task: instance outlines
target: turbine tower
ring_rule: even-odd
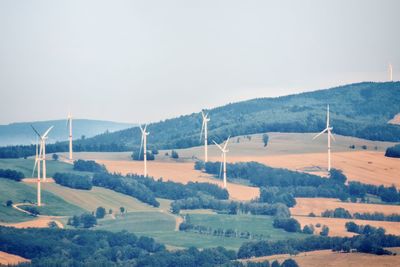
[[[68,113],[67,121],[67,125],[69,128],[69,160],[73,160],[73,155],[72,138],[72,117],[70,113]]]
[[[204,155],[205,153],[204,161],[207,162],[208,162],[208,126],[207,128],[208,123],[210,120],[209,116],[208,118],[208,112],[206,115],[202,110],[202,119],[203,119],[201,132],[200,135],[200,142],[204,131]]]
[[[37,204],[40,208],[41,204],[41,181],[40,177],[41,173],[41,166],[40,168],[41,160],[42,147],[40,144],[40,153],[38,153],[38,139],[37,137],[36,146],[35,162],[32,174],[32,178],[34,174],[37,165]]]
[[[143,149],[144,171],[144,176],[147,176],[147,135],[149,135],[149,132],[146,132],[147,127],[147,123],[144,127],[143,129],[141,125],[139,125],[142,134],[141,145],[139,153],[139,157],[140,159],[140,155],[142,147],[143,145]]]
[[[47,130],[43,135],[40,135],[36,129],[35,129],[32,124],[31,126],[40,139],[40,151],[39,156],[41,157],[40,161],[41,159],[43,166],[43,181],[46,182],[46,156],[45,147],[45,143],[48,137],[47,137],[49,133],[54,126],[52,126],[49,128]]]
[[[218,147],[221,150],[222,154],[222,160],[221,165],[224,165],[223,166],[223,183],[225,189],[227,186],[226,168],[226,153],[230,151],[227,148],[226,150],[230,137],[231,136],[229,136],[222,147],[214,141],[213,141]],[[220,167],[220,174],[221,172],[221,166]]]
[[[393,68],[391,63],[389,63],[389,69],[388,67],[389,77],[389,81],[391,81],[392,83],[393,79]]]
[[[321,135],[326,132],[328,134],[327,139],[328,137],[328,171],[332,170],[331,169],[331,137],[335,142],[335,139],[332,133],[333,127],[330,126],[330,120],[329,105],[327,105],[327,115],[326,128],[318,134],[312,138],[315,139]]]

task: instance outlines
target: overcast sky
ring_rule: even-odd
[[[43,120],[65,118],[69,108],[75,117],[131,122],[156,121],[250,98],[283,95],[361,81],[382,81],[388,79],[388,63],[393,63],[395,80],[400,78],[400,1],[337,0],[333,1],[222,1],[214,0],[188,1],[147,0],[139,1],[70,1],[34,1],[0,0],[0,124],[19,121]]]

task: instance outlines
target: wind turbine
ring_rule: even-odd
[[[41,180],[40,176],[41,174],[40,167],[41,161],[42,145],[40,145],[40,153],[38,153],[38,139],[37,137],[36,143],[36,147],[35,162],[32,174],[32,178],[33,176],[37,165],[37,205],[40,206],[41,206]]]
[[[393,79],[393,68],[391,63],[389,63],[389,69],[388,67],[389,77],[389,81],[391,81],[392,83]]]
[[[207,162],[208,160],[208,138],[207,133],[208,135],[208,129],[207,125],[210,120],[209,116],[208,118],[208,112],[206,115],[202,110],[202,119],[203,117],[202,127],[200,135],[200,142],[204,131],[204,146],[205,160],[203,161]]]
[[[146,132],[147,127],[147,123],[144,127],[143,129],[141,125],[139,125],[142,134],[141,145],[139,153],[139,158],[140,160],[140,155],[142,147],[143,147],[143,151],[144,169],[144,176],[147,176],[147,135],[149,135],[149,132]]]
[[[333,127],[330,126],[330,119],[329,114],[330,116],[329,109],[329,105],[327,105],[327,115],[326,128],[318,134],[317,135],[313,137],[313,140],[317,138],[319,136],[326,132],[327,134],[328,132],[328,171],[332,170],[331,169],[331,137],[335,142],[335,139],[332,133]]]
[[[67,121],[67,125],[69,128],[69,160],[72,160],[73,159],[73,155],[72,138],[72,117],[70,113],[68,113]]]
[[[213,141],[218,147],[221,150],[222,154],[222,160],[221,165],[224,165],[223,166],[223,183],[225,189],[227,185],[226,168],[226,153],[230,151],[227,148],[226,150],[230,137],[231,136],[229,136],[222,147],[214,141]],[[221,171],[221,166],[220,167],[220,173]]]
[[[40,152],[42,153],[39,153],[43,164],[43,181],[46,182],[46,156],[45,147],[45,143],[48,137],[47,137],[49,133],[54,126],[52,126],[46,130],[46,132],[42,135],[40,135],[36,129],[35,129],[32,124],[31,126],[40,139]]]

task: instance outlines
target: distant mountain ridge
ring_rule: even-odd
[[[35,143],[36,137],[31,127],[32,124],[41,134],[49,127],[54,125],[54,127],[49,135],[48,143],[64,141],[68,140],[69,131],[67,127],[66,120],[50,120],[48,121],[24,122],[12,123],[5,125],[0,125],[0,146],[15,145],[26,145],[31,144],[32,140]],[[82,136],[89,138],[105,132],[113,132],[136,126],[132,123],[122,123],[109,121],[85,119],[73,119],[73,139],[81,139]]]

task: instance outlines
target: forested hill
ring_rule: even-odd
[[[260,98],[226,105],[208,111],[210,115],[209,132],[210,140],[214,139],[219,140],[228,136],[259,133],[271,131],[290,132],[317,132],[325,128],[326,120],[326,105],[330,103],[331,115],[331,121],[334,133],[350,136],[354,136],[373,140],[400,141],[400,127],[386,123],[400,112],[400,82],[374,83],[366,82],[342,86],[326,90],[322,90],[274,98]],[[149,132],[148,143],[155,145],[159,148],[179,148],[199,145],[199,135],[202,121],[200,112],[150,124],[148,128]],[[140,144],[140,130],[134,128],[107,134],[99,135],[84,142],[91,143],[117,143],[131,146]]]
[[[40,133],[42,133],[51,126],[54,126],[49,137],[48,143],[53,143],[57,141],[63,141],[68,140],[68,136],[69,134],[66,120],[51,120],[49,121],[26,122],[7,124],[9,125],[0,125],[0,146],[11,145],[30,144],[34,141],[36,136],[31,127],[32,124]],[[83,136],[88,137],[92,137],[107,131],[112,132],[132,127],[134,124],[123,123],[99,120],[81,119],[73,119],[73,131],[74,139],[80,138]]]
[[[274,98],[260,98],[231,104],[208,110],[211,120],[209,124],[209,141],[213,140],[220,141],[229,135],[233,136],[267,132],[318,132],[326,127],[326,106],[330,103],[332,131],[337,134],[359,137],[373,140],[400,141],[400,126],[386,123],[400,112],[400,82],[391,82],[381,83],[363,82],[365,83],[352,84],[329,89]],[[199,134],[202,123],[201,113],[194,113],[189,115],[150,124],[148,128],[148,144],[157,148],[182,148],[200,145]],[[140,131],[137,127],[111,133],[103,134],[88,139],[75,142],[76,150],[97,151],[115,151],[130,150],[140,145]],[[49,147],[48,151],[58,151],[64,149],[65,144],[58,144],[58,147]],[[0,157],[2,157],[2,149],[0,149]]]

